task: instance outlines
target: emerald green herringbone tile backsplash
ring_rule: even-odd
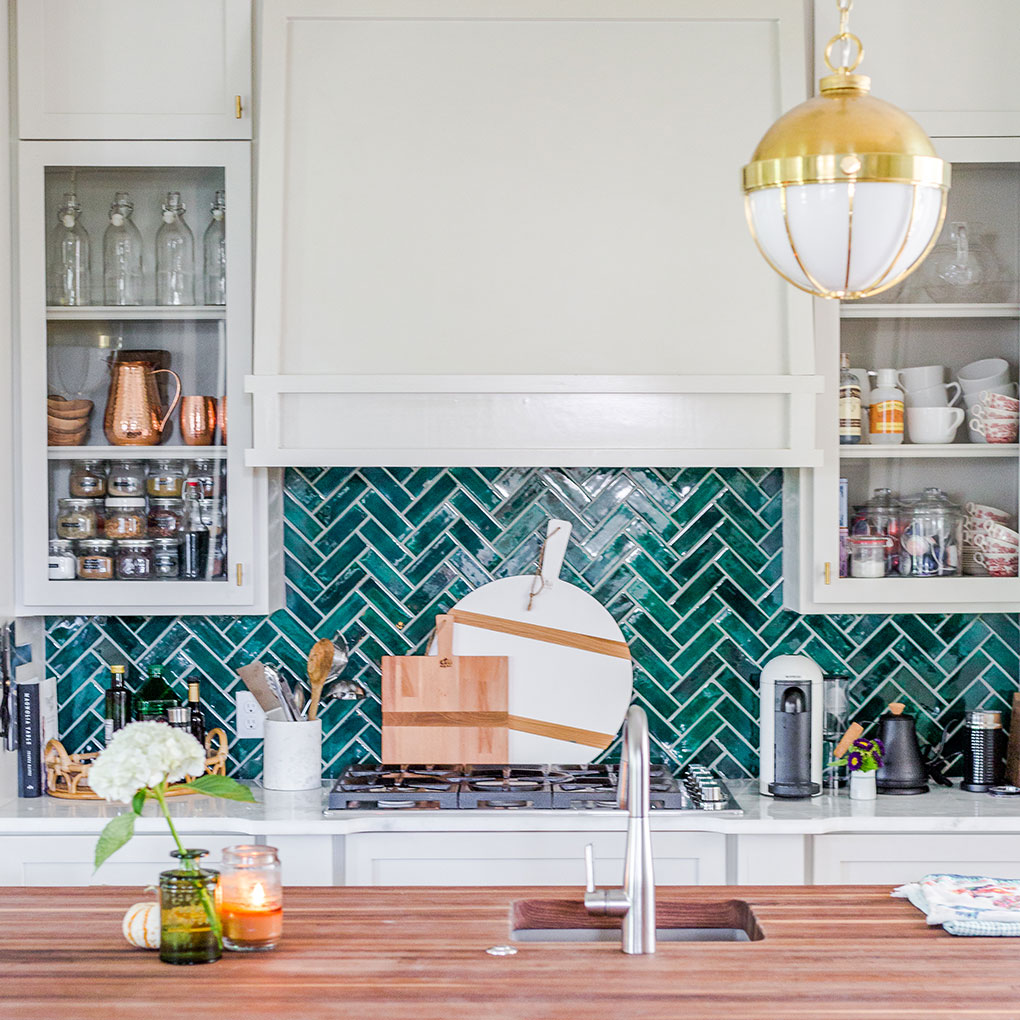
[[[370,694],[364,702],[334,702],[323,710],[326,773],[332,775],[349,762],[378,755],[380,741],[379,662],[383,654],[424,653],[435,615],[489,579],[533,571],[548,517],[565,518],[574,526],[563,575],[596,596],[618,620],[633,651],[636,699],[647,708],[658,754],[678,763],[695,757],[733,777],[757,772],[757,671],[774,654],[804,651],[828,672],[851,675],[853,708],[861,719],[875,718],[884,704],[898,698],[918,708],[922,738],[933,739],[943,721],[958,720],[964,707],[1006,708],[1020,671],[1020,638],[1015,615],[803,616],[781,609],[781,471],[762,469],[288,469],[285,488],[286,608],[268,617],[60,617],[47,620],[48,668],[59,679],[60,725],[69,751],[95,746],[102,732],[102,697],[109,663],[126,662],[136,684],[147,663],[163,662],[177,679],[200,674],[210,719],[233,733],[236,668],[254,659],[279,662],[291,675],[303,675],[305,658],[313,640],[342,631],[353,651],[345,676],[358,679]],[[261,741],[233,741],[230,760],[235,774],[254,778],[261,768]]]

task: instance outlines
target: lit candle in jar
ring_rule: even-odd
[[[270,949],[276,945],[282,934],[283,907],[280,864],[274,847],[246,845],[224,849],[220,886],[220,909],[224,946],[229,949],[243,951]]]

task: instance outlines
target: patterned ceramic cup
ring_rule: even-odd
[[[991,576],[1008,577],[1014,577],[1018,575],[1018,565],[1020,558],[1017,554],[987,553],[980,550],[974,554],[974,561],[986,568]]]
[[[996,392],[986,390],[981,392],[980,397],[981,404],[986,408],[1015,413],[1020,412],[1020,400],[1015,397]]]
[[[1003,421],[992,420],[988,421],[976,416],[971,419],[969,426],[971,431],[983,436],[988,443],[999,444],[1009,444],[1017,442],[1020,426],[1016,417]]]
[[[1005,525],[1009,520],[1011,516],[1008,512],[992,506],[970,502],[966,502],[965,508],[969,517],[976,519],[988,519]]]

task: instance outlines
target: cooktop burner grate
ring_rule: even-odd
[[[466,766],[434,765],[408,765],[394,766],[365,763],[347,767],[330,790],[327,810],[360,810],[376,808],[465,809],[495,809],[512,810],[563,808],[577,810],[616,809],[619,768],[611,763],[542,766],[480,765]],[[706,810],[742,813],[721,779],[710,770],[697,766],[683,770],[678,778],[658,763],[652,767],[650,783],[650,807],[660,810]]]

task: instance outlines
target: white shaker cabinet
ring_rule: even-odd
[[[805,96],[804,16],[799,0],[265,0],[262,27],[255,371],[249,381],[257,426],[248,464],[565,464],[801,465],[815,463],[810,299],[788,287],[759,257],[745,223],[738,173],[769,124]]]
[[[1020,136],[1020,63],[1015,59],[1020,46],[1020,18],[1015,0],[978,0],[969,4],[953,0],[861,0],[853,6],[849,30],[861,38],[866,53],[859,71],[871,77],[875,96],[898,105],[916,118],[930,135],[955,136]],[[827,73],[822,58],[827,41],[839,31],[836,0],[815,0],[815,47],[817,76]]]
[[[17,0],[17,70],[19,137],[31,139],[247,139],[252,137],[252,14],[249,0]]]
[[[878,488],[888,488],[899,500],[909,500],[930,487],[941,488],[958,507],[970,502],[1004,510],[1015,525],[1020,507],[1020,446],[981,442],[964,421],[951,444],[928,445],[912,442],[908,418],[902,445],[840,445],[838,437],[838,368],[840,351],[846,352],[855,370],[943,365],[949,382],[964,365],[986,358],[1003,358],[1015,383],[1020,365],[1020,138],[933,138],[937,152],[954,165],[945,226],[932,256],[903,283],[867,302],[816,302],[817,359],[826,384],[817,412],[818,446],[824,451],[824,465],[813,471],[788,472],[784,493],[784,597],[787,607],[802,612],[845,613],[944,613],[1015,612],[1020,610],[1020,578],[989,575],[963,558],[964,576],[840,576],[839,485],[846,479],[850,519]],[[970,268],[980,266],[981,279],[972,284],[949,284],[936,278],[937,266],[962,257]],[[965,224],[969,242],[963,257],[952,235],[954,224]]]

